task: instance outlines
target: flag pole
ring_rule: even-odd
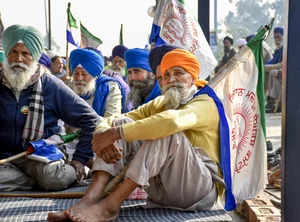
[[[69,75],[69,61],[68,50],[68,46],[69,44],[67,40],[66,43],[66,75],[68,79]]]

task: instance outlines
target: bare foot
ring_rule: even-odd
[[[86,207],[82,207],[72,208],[65,212],[68,217],[73,221],[78,222],[88,222],[97,221],[95,222],[102,221],[111,221],[117,218],[119,213],[119,208],[117,208],[113,205],[109,204],[108,201],[104,200],[92,206]]]
[[[66,221],[70,221],[69,217],[67,216],[66,212],[72,209],[73,210],[74,210],[78,208],[81,209],[94,204],[85,203],[84,201],[80,201],[80,202],[76,204],[69,209],[59,212],[50,212],[49,211],[47,220],[50,222],[55,222]]]

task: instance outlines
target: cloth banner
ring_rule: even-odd
[[[158,45],[167,44],[174,45],[188,50],[195,55],[200,63],[200,73],[199,77],[202,79],[206,79],[213,71],[217,63],[217,62],[207,41],[199,24],[195,19],[191,12],[186,7],[183,0],[167,0],[163,1],[159,1],[156,10],[154,18],[151,32],[149,42],[151,44],[155,43],[156,47]]]
[[[252,39],[215,75],[226,76],[213,88],[218,97],[222,101],[228,122],[229,127],[230,159],[232,175],[232,191],[237,203],[240,204],[245,200],[253,198],[262,192],[267,182],[267,161],[265,123],[265,114],[264,105],[265,101],[264,90],[264,64],[262,48],[262,43],[266,36],[266,29],[264,26]],[[229,74],[223,75],[224,72]]]

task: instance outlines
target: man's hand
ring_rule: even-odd
[[[83,165],[81,162],[74,160],[73,159],[70,163],[70,165],[74,167],[76,174],[78,184],[82,179],[85,179],[87,175],[86,175],[84,163]]]
[[[103,132],[95,132],[95,133],[92,140],[92,147],[94,152],[99,156],[103,149],[112,145],[113,145],[116,140],[121,139],[121,136],[120,136],[118,127],[113,127]]]
[[[108,164],[115,163],[120,160],[121,160],[123,156],[122,154],[123,150],[115,141],[115,143],[103,149],[100,153],[99,157],[103,159],[103,161],[107,163]]]

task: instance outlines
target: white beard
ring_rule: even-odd
[[[125,68],[119,67],[121,66],[118,67],[114,65],[110,68],[114,71],[117,72],[122,76],[125,76],[126,72],[125,74]]]
[[[163,86],[163,87],[162,91],[165,98],[164,97],[165,109],[167,110],[172,109],[176,109],[180,107],[180,103],[182,99],[186,98],[190,89],[187,84],[183,83],[175,83],[175,84]],[[174,86],[176,87],[171,87]]]
[[[90,94],[94,94],[96,86],[96,78],[92,78],[87,84],[85,81],[75,81],[74,78],[71,84],[71,88],[76,94],[80,96],[84,96]],[[80,86],[76,85],[76,83],[78,83],[83,84]]]
[[[4,72],[4,76],[6,80],[13,90],[17,91],[19,92],[23,90],[33,74],[34,74],[38,67],[38,62],[34,61],[30,67],[26,65],[23,63],[18,63],[14,62],[11,64],[9,64],[7,58],[4,62],[4,68],[3,66]],[[18,67],[14,68],[12,68],[16,66],[19,66],[23,68]]]

